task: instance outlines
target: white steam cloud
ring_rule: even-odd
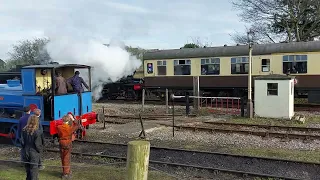
[[[94,99],[97,100],[101,97],[101,92],[104,84],[108,82],[113,82],[125,76],[133,74],[134,71],[141,66],[141,61],[136,58],[126,51],[123,43],[118,41],[111,41],[108,46],[104,45],[103,43],[93,39],[81,39],[68,36],[49,36],[50,41],[47,45],[46,48],[52,60],[61,64],[82,64],[89,65],[93,67],[92,71],[92,83],[93,91],[92,91]],[[81,75],[84,79],[87,77],[84,72],[80,71]]]

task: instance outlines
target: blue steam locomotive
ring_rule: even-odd
[[[7,84],[0,84],[0,136],[11,138],[14,145],[19,145],[18,137],[16,135],[19,119],[23,114],[23,106],[29,106],[33,110],[37,108],[41,110],[40,122],[43,127],[45,134],[54,137],[57,135],[56,126],[62,123],[61,118],[68,113],[72,113],[76,118],[80,120],[81,125],[78,131],[78,138],[82,138],[85,134],[86,128],[91,124],[97,123],[97,113],[92,111],[91,80],[91,67],[86,65],[74,64],[48,64],[46,65],[40,65],[26,66],[21,68],[21,79],[17,78],[7,80]],[[59,71],[65,79],[72,77],[76,70],[85,71],[88,73],[89,89],[81,93],[72,92],[72,88],[68,83],[68,93],[61,95],[55,95],[55,72]]]

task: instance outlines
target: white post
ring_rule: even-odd
[[[248,116],[250,119],[253,118],[253,111],[252,94],[252,81],[251,83],[252,79],[252,41],[251,43],[249,38],[249,62],[248,79],[248,97],[247,108],[247,112]],[[249,36],[250,31],[248,34],[248,38]]]

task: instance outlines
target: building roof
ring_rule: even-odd
[[[236,46],[226,46],[218,47],[196,48],[185,48],[181,49],[161,50],[149,52],[146,52],[143,57],[143,60],[154,60],[167,59],[190,58],[213,57],[219,57],[242,56],[248,56],[249,52],[248,45],[240,45]],[[253,45],[252,55],[267,55],[275,53],[283,53],[306,52],[313,52],[320,51],[320,41],[311,41],[307,42],[299,42],[283,43],[261,44]]]
[[[263,75],[255,77],[253,78],[256,80],[290,80],[296,78],[294,77],[289,75],[277,74],[272,74],[268,75]]]
[[[87,68],[91,67],[87,65],[75,64],[46,64],[44,65],[37,65],[25,66],[21,68],[24,69],[35,69],[44,68],[48,69],[59,68],[69,67],[76,68]]]

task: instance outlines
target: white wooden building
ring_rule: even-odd
[[[294,77],[285,75],[270,74],[272,75],[260,76],[254,78],[254,106],[255,116],[261,117],[272,118],[278,118],[291,119],[294,115]]]

